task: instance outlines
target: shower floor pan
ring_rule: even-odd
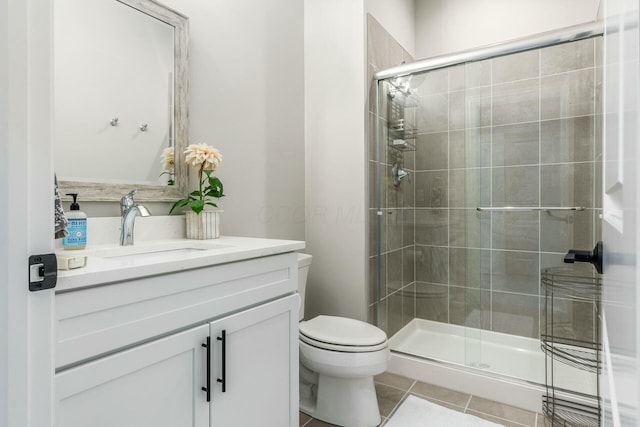
[[[392,356],[388,371],[430,383],[454,389],[531,410],[540,411],[545,381],[545,356],[540,348],[540,340],[415,318],[389,340]],[[597,383],[593,374],[555,361],[553,368],[555,387],[589,395],[596,394]]]

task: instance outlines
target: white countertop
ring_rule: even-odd
[[[87,265],[81,268],[65,271],[59,271],[56,292],[67,291],[92,286],[117,282],[148,276],[174,272],[283,253],[304,249],[306,243],[301,241],[223,236],[218,239],[205,241],[181,239],[157,240],[137,243],[132,247],[119,247],[113,244],[88,246],[85,250],[76,251],[62,250],[55,252],[61,255],[87,255]],[[149,254],[126,256],[127,251],[143,251],[149,248]],[[113,256],[119,252],[123,252],[123,256]],[[160,247],[170,249],[153,250]],[[214,248],[207,249],[208,245]]]

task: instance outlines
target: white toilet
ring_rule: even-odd
[[[301,321],[299,325],[300,371],[300,410],[313,417],[339,426],[358,427],[378,426],[381,421],[375,390],[373,376],[385,372],[390,355],[385,332],[375,326],[358,320],[341,317],[321,315],[307,321]],[[304,306],[306,282],[312,256],[304,254],[298,254],[300,306],[300,319],[304,319]]]

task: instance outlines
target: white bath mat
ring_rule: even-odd
[[[396,411],[385,425],[385,427],[488,427],[504,427],[499,424],[493,423],[471,415],[458,412],[438,405],[412,395],[409,395]]]

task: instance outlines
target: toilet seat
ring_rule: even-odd
[[[301,322],[299,325],[299,332],[300,340],[312,346],[323,349],[333,351],[358,353],[363,352],[372,352],[381,350],[387,347],[387,338],[385,332],[370,324],[358,320],[340,317],[320,315],[308,321]]]
[[[300,341],[312,346],[323,350],[341,352],[354,353],[358,353],[373,352],[381,350],[387,347],[387,343],[386,341],[382,343],[375,346],[345,346],[328,343],[311,339],[300,334]]]

